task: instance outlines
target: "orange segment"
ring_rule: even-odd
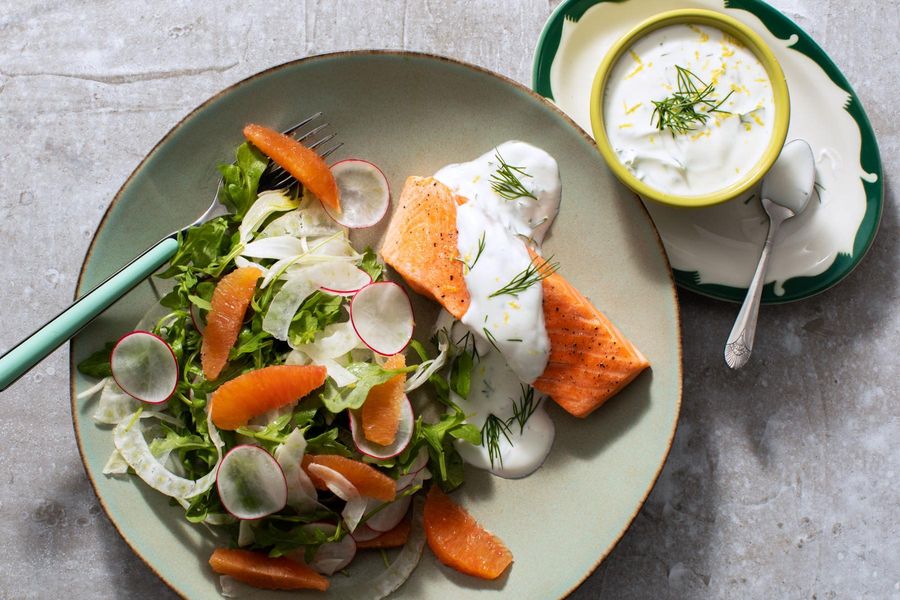
[[[256,281],[263,275],[259,269],[253,267],[237,268],[221,279],[215,288],[211,302],[212,307],[207,316],[207,325],[203,333],[201,348],[201,363],[205,377],[210,381],[216,380],[227,363],[229,353],[239,334],[246,310],[251,300],[256,287]]]
[[[242,582],[258,588],[280,590],[312,589],[326,592],[330,584],[328,579],[305,565],[284,557],[273,558],[261,553],[238,549],[217,548],[208,561],[214,572],[224,575],[228,575]]]
[[[243,131],[244,137],[277,164],[299,181],[325,205],[337,212],[341,211],[339,190],[333,175],[327,164],[317,153],[291,138],[272,129],[256,124],[248,124]]]
[[[411,521],[408,516],[392,529],[371,540],[361,541],[357,541],[357,548],[365,549],[368,548],[379,548],[383,549],[400,547],[406,544],[411,530]]]
[[[233,430],[246,424],[251,418],[296,401],[323,384],[327,374],[325,366],[316,365],[276,365],[248,372],[225,383],[212,394],[210,411],[213,423],[220,429]]]
[[[375,386],[369,391],[365,402],[360,410],[360,414],[364,436],[368,441],[385,446],[392,444],[395,440],[399,426],[406,379],[406,374],[399,374],[386,382]],[[401,353],[390,357],[383,366],[387,369],[398,369],[406,366],[405,358]]]
[[[482,528],[472,516],[454,502],[434,484],[427,494],[424,510],[424,525],[428,544],[434,554],[442,563],[463,573],[485,579],[497,579],[513,561],[512,554],[498,538]]]
[[[308,470],[309,464],[318,464],[331,469],[339,473],[355,486],[361,495],[381,500],[386,502],[395,500],[396,494],[396,484],[394,480],[371,466],[361,462],[338,455],[307,455],[303,457],[302,464],[316,488],[323,490],[327,489],[324,481]]]

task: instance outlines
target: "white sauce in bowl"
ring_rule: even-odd
[[[525,243],[530,244],[539,253],[539,245],[558,211],[561,195],[561,186],[557,162],[545,151],[523,142],[509,141],[470,162],[446,166],[433,176],[468,201],[457,208],[458,250],[471,303],[461,322],[479,341],[480,360],[475,363],[470,395],[460,403],[474,425],[481,428],[490,413],[504,421],[512,418],[514,403],[522,394],[522,384],[530,384],[544,371],[549,357],[550,346],[544,322],[542,285],[538,282],[513,294],[498,292],[533,264]],[[488,449],[459,442],[460,452],[466,462],[504,477],[522,477],[536,470],[549,452],[555,434],[552,422],[541,406],[531,415],[521,432],[517,423],[513,423],[509,437],[500,436],[500,460],[491,464]],[[508,165],[518,168],[517,177],[530,196],[507,199],[492,187],[499,165],[498,154]]]
[[[610,143],[622,163],[644,183],[665,193],[687,197],[714,193],[742,180],[763,155],[770,142],[774,126],[774,94],[766,69],[753,52],[731,36],[715,28],[691,25],[671,25],[651,32],[636,42],[619,59],[610,73],[604,99],[604,122]],[[717,103],[729,96],[719,109],[728,113],[709,112],[705,123],[694,122],[689,132],[673,133],[670,129],[658,130],[653,101],[661,102],[678,90],[676,65],[688,70],[700,79],[695,85],[702,90],[707,83],[715,88],[707,98]],[[709,107],[696,105],[697,112],[707,112]]]

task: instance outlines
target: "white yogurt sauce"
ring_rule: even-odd
[[[770,80],[765,68],[753,52],[732,37],[715,28],[691,25],[672,25],[654,31],[637,41],[618,61],[611,71],[604,100],[604,120],[610,143],[624,165],[645,183],[661,191],[681,196],[695,196],[715,192],[739,181],[759,160],[770,142],[774,123],[774,97]],[[673,134],[669,129],[659,131],[652,101],[662,101],[678,89],[676,65],[692,72],[704,83],[715,87],[708,99],[717,103],[731,93],[719,110],[729,113],[710,113],[706,123],[694,123],[690,132]],[[704,112],[708,109],[695,104],[695,111]],[[703,89],[703,84],[693,80],[698,89]]]
[[[506,293],[490,297],[533,264],[525,241],[539,251],[539,245],[557,213],[562,193],[557,162],[548,153],[525,142],[509,141],[468,163],[448,165],[433,176],[468,201],[457,208],[458,249],[471,302],[461,321],[480,340],[479,349],[487,349],[475,367],[470,398],[465,400],[465,410],[474,425],[482,427],[488,415],[492,414],[505,421],[513,416],[513,401],[521,396],[521,383],[530,384],[545,370],[550,346],[544,322],[542,285],[534,284],[514,295]],[[553,424],[542,408],[538,408],[520,433],[517,422],[512,426],[509,442],[501,435],[501,460],[491,465],[487,449],[460,443],[461,456],[469,463],[504,477],[522,477],[536,470],[547,455],[554,436]],[[519,168],[518,178],[533,197],[507,199],[493,189],[491,183],[499,165],[498,154],[509,165]]]
[[[541,243],[545,234],[558,212],[561,195],[561,185],[557,161],[542,149],[520,141],[508,141],[470,162],[450,165],[439,170],[433,177],[446,185],[456,193],[466,198],[483,212],[498,221],[513,233],[534,239],[537,244]],[[498,153],[507,164],[522,168],[528,176],[519,177],[523,184],[537,199],[526,197],[508,200],[500,196],[492,189],[491,179],[498,166],[496,157]]]
[[[507,478],[520,478],[531,474],[543,463],[550,451],[555,435],[554,425],[544,408],[542,400],[540,405],[528,419],[522,429],[515,420],[509,425],[508,438],[501,434],[498,439],[499,455],[492,465],[488,447],[476,446],[458,439],[455,446],[465,462],[478,468],[488,470],[499,476]],[[479,359],[473,370],[469,398],[464,398],[454,395],[454,400],[467,415],[467,421],[481,429],[491,413],[504,421],[512,416],[514,402],[519,402],[523,392],[517,377],[510,371],[502,357],[495,351]]]

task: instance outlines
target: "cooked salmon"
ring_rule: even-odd
[[[381,251],[384,261],[400,274],[413,290],[438,302],[458,320],[469,307],[469,296],[463,277],[462,263],[457,259],[456,198],[450,189],[433,178],[409,177],[405,184],[387,232]]]
[[[650,365],[646,359],[604,315],[557,272],[543,280],[543,309],[550,346],[547,368],[533,384],[536,389],[548,395],[571,415],[584,418],[624,387]],[[432,178],[409,177],[406,183],[388,229],[382,251],[384,261],[401,275],[413,290],[437,301],[458,320],[469,307],[469,296],[463,277],[462,263],[458,260],[456,217],[456,206],[465,200],[456,197],[449,188]]]

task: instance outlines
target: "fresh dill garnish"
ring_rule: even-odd
[[[509,426],[514,422],[518,423],[521,435],[524,431],[524,426],[539,405],[539,400],[535,402],[535,391],[533,387],[525,384],[521,384],[522,394],[519,399],[513,401],[513,416],[506,422]]]
[[[505,437],[508,443],[511,443],[509,436],[510,431],[508,424],[494,414],[489,414],[481,430],[482,440],[482,446],[487,448],[492,468],[497,460],[502,468],[502,457],[500,449],[500,436]]]
[[[693,130],[696,124],[705,124],[711,113],[732,114],[720,108],[729,98],[733,93],[733,89],[723,99],[717,102],[711,98],[715,91],[715,86],[706,83],[690,70],[676,65],[677,91],[660,101],[652,101],[654,108],[650,121],[661,131],[668,129],[674,134],[683,134]],[[697,111],[701,107],[706,107],[706,111]]]
[[[464,258],[458,257],[454,259],[464,264],[468,272],[472,270],[478,261],[483,252],[485,248],[485,238],[486,232],[482,232],[477,244],[477,252],[474,258],[470,264],[466,262]]]
[[[475,335],[472,332],[468,331],[464,335],[452,343],[464,352],[469,352],[477,363],[480,359],[480,355],[477,346]]]
[[[536,196],[523,185],[520,177],[526,177],[531,178],[532,176],[525,172],[523,167],[514,166],[506,163],[498,151],[495,151],[495,157],[499,165],[491,177],[491,187],[500,196],[508,200],[513,200],[525,197],[537,200]]]
[[[498,352],[502,352],[499,347],[496,339],[492,332],[486,327],[483,327],[483,331],[485,336],[489,342]]]
[[[455,346],[464,352],[468,352],[476,362],[482,359],[478,352],[478,345],[475,340],[475,336],[471,331],[467,331],[465,335],[452,343]]]
[[[558,270],[559,264],[552,261],[552,256],[538,265],[533,261],[521,272],[516,275],[503,287],[489,295],[489,299],[495,297],[506,294],[516,296],[535,284],[550,276]]]

